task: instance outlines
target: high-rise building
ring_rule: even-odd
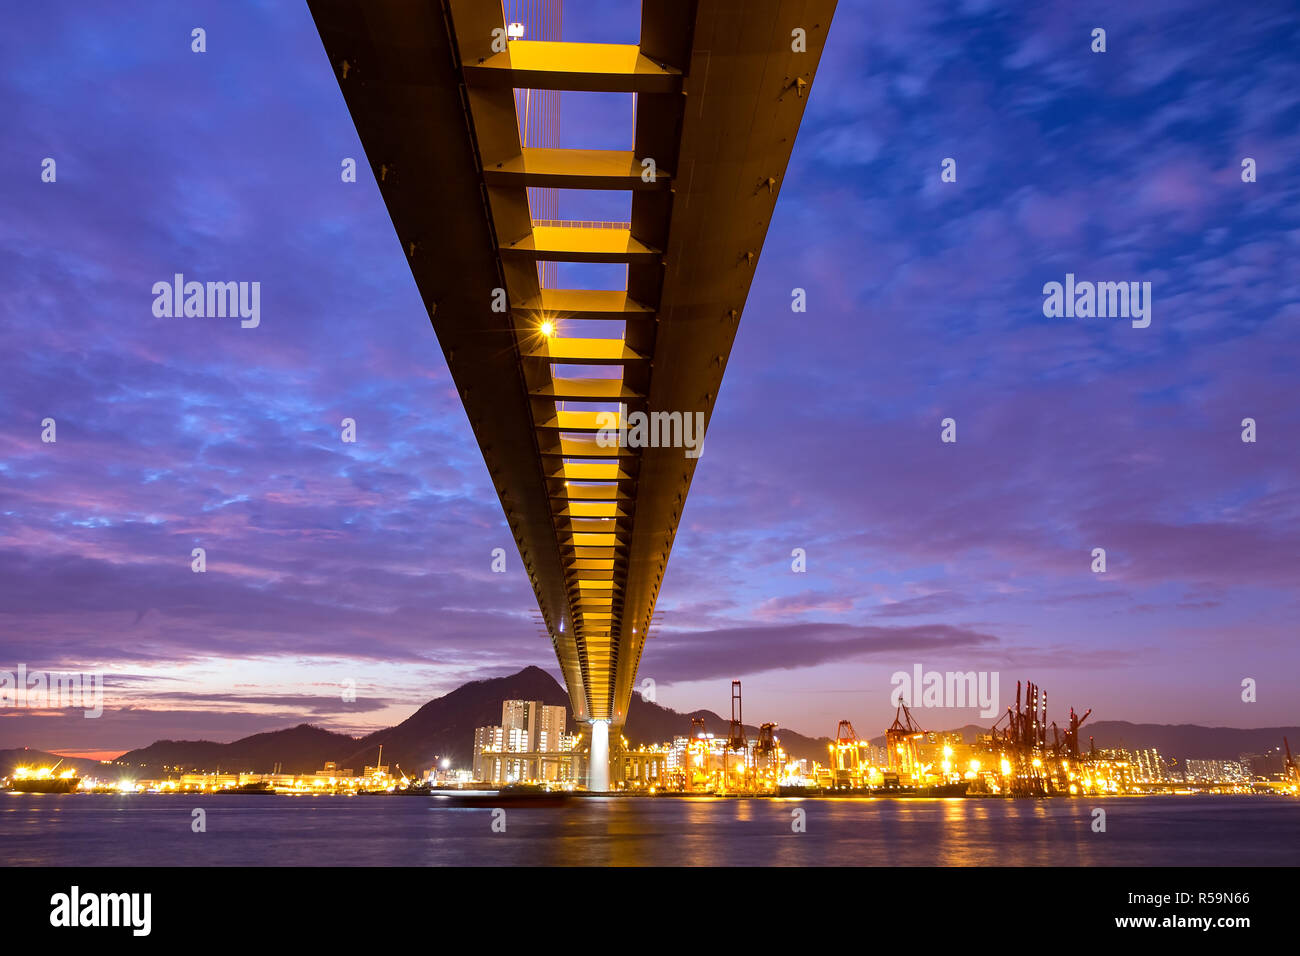
[[[500,780],[503,775],[500,758],[492,755],[503,751],[503,729],[499,727],[477,727],[474,733],[473,766],[473,776],[475,780],[486,781]]]
[[[1159,783],[1167,781],[1167,767],[1156,749],[1133,751],[1134,778],[1137,782],[1148,783]]]
[[[537,750],[543,752],[561,752],[564,748],[562,744],[567,730],[567,710],[564,706],[541,705],[537,723]]]
[[[545,759],[539,755],[556,754],[573,749],[567,737],[567,710],[564,706],[546,705],[538,701],[508,700],[503,702],[501,726],[476,728],[474,744],[474,779],[492,783],[510,783],[528,780],[555,780],[564,778],[559,761]]]
[[[560,748],[560,738],[565,734],[567,725],[567,710],[564,706],[546,705],[536,701],[508,700],[503,703],[501,728],[505,731],[507,743],[506,750],[512,752],[558,752]]]
[[[1251,777],[1250,770],[1237,761],[1217,760],[1203,760],[1187,759],[1186,764],[1186,778],[1188,783],[1201,783],[1212,784],[1221,783],[1242,784],[1250,782]]]

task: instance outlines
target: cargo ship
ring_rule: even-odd
[[[10,789],[16,792],[29,793],[69,793],[76,792],[80,784],[80,779],[72,768],[57,774],[55,772],[61,760],[54,767],[34,769],[22,767],[16,768],[10,782]]]

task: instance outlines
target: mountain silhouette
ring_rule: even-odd
[[[569,706],[568,694],[555,678],[539,667],[530,666],[510,676],[471,682],[427,703],[405,720],[393,727],[375,732],[354,743],[354,748],[339,764],[359,771],[366,765],[376,765],[382,744],[384,763],[391,767],[399,766],[409,775],[423,771],[441,759],[449,759],[453,767],[472,767],[473,734],[476,727],[498,725],[501,721],[503,700],[535,700],[547,705]]]
[[[400,724],[357,738],[307,724],[259,734],[228,743],[162,740],[122,755],[116,763],[141,768],[245,772],[271,772],[278,763],[283,773],[310,773],[332,759],[341,768],[360,773],[364,767],[377,765],[383,747],[383,761],[394,773],[399,766],[407,775],[417,775],[445,758],[455,767],[471,767],[474,729],[500,723],[503,700],[521,699],[568,707],[568,693],[551,674],[533,665],[510,676],[470,682],[425,704]],[[730,723],[710,710],[679,713],[633,694],[623,735],[632,747],[664,742],[690,733],[692,718],[704,718],[708,732],[724,736]],[[777,729],[783,745],[792,756],[824,759],[827,741]],[[757,736],[757,726],[745,725],[750,736]]]

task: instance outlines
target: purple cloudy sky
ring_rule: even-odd
[[[661,629],[641,661],[663,704],[726,710],[731,677],[745,678],[746,718],[827,734],[841,716],[874,734],[889,721],[890,673],[902,669],[999,671],[1005,700],[1019,677],[1100,718],[1261,726],[1298,721],[1297,581],[1300,577],[1300,186],[1300,16],[1290,2],[998,3],[841,2],[745,314],[661,596]],[[0,745],[112,752],[166,737],[228,738],[305,721],[355,733],[388,724],[463,681],[556,662],[532,623],[533,598],[373,178],[341,183],[340,159],[364,155],[304,3],[126,3],[107,7],[61,1],[6,10],[0,45],[0,668],[106,671],[105,716],[0,710]],[[237,319],[154,318],[151,286],[179,272],[193,279],[261,282],[261,327],[241,330]],[[1043,317],[1041,286],[1065,277],[1152,282],[1153,323]],[[636,42],[637,3],[567,2],[565,39]],[[569,104],[562,145],[615,145],[610,117]],[[973,710],[919,712],[926,726],[960,725]],[[492,548],[509,549],[509,574],[490,573]],[[940,419],[957,419],[958,443],[940,443]],[[208,573],[190,572],[191,548],[207,549]],[[190,52],[192,27],[207,29],[208,53]],[[1107,548],[1108,572],[1090,573],[1092,548]],[[340,442],[341,418],[358,421],[358,443]],[[1258,679],[1258,703],[1241,702],[1242,678]],[[792,288],[807,289],[808,313],[791,313]],[[1257,419],[1258,443],[1240,441],[1242,418]],[[1107,29],[1107,53],[1090,52],[1092,28]],[[42,158],[57,159],[57,183],[40,182]],[[1242,157],[1257,160],[1258,183],[1241,182]],[[944,157],[957,159],[958,182],[939,181]],[[807,549],[807,573],[791,572],[791,549]],[[44,418],[57,420],[57,444],[40,442]],[[340,701],[343,681],[356,681],[357,703]]]

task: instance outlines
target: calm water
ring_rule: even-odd
[[[1300,802],[1288,798],[1199,796],[1022,801],[992,800],[788,800],[588,798],[563,808],[507,809],[505,834],[491,832],[491,810],[438,807],[435,799],[413,797],[101,795],[41,795],[0,793],[0,836],[8,865],[598,865],[1117,865],[1295,865],[1300,862]],[[1107,833],[1092,832],[1092,808],[1107,810]],[[791,832],[792,809],[806,809],[806,833]],[[191,832],[191,811],[206,810],[206,833]]]

